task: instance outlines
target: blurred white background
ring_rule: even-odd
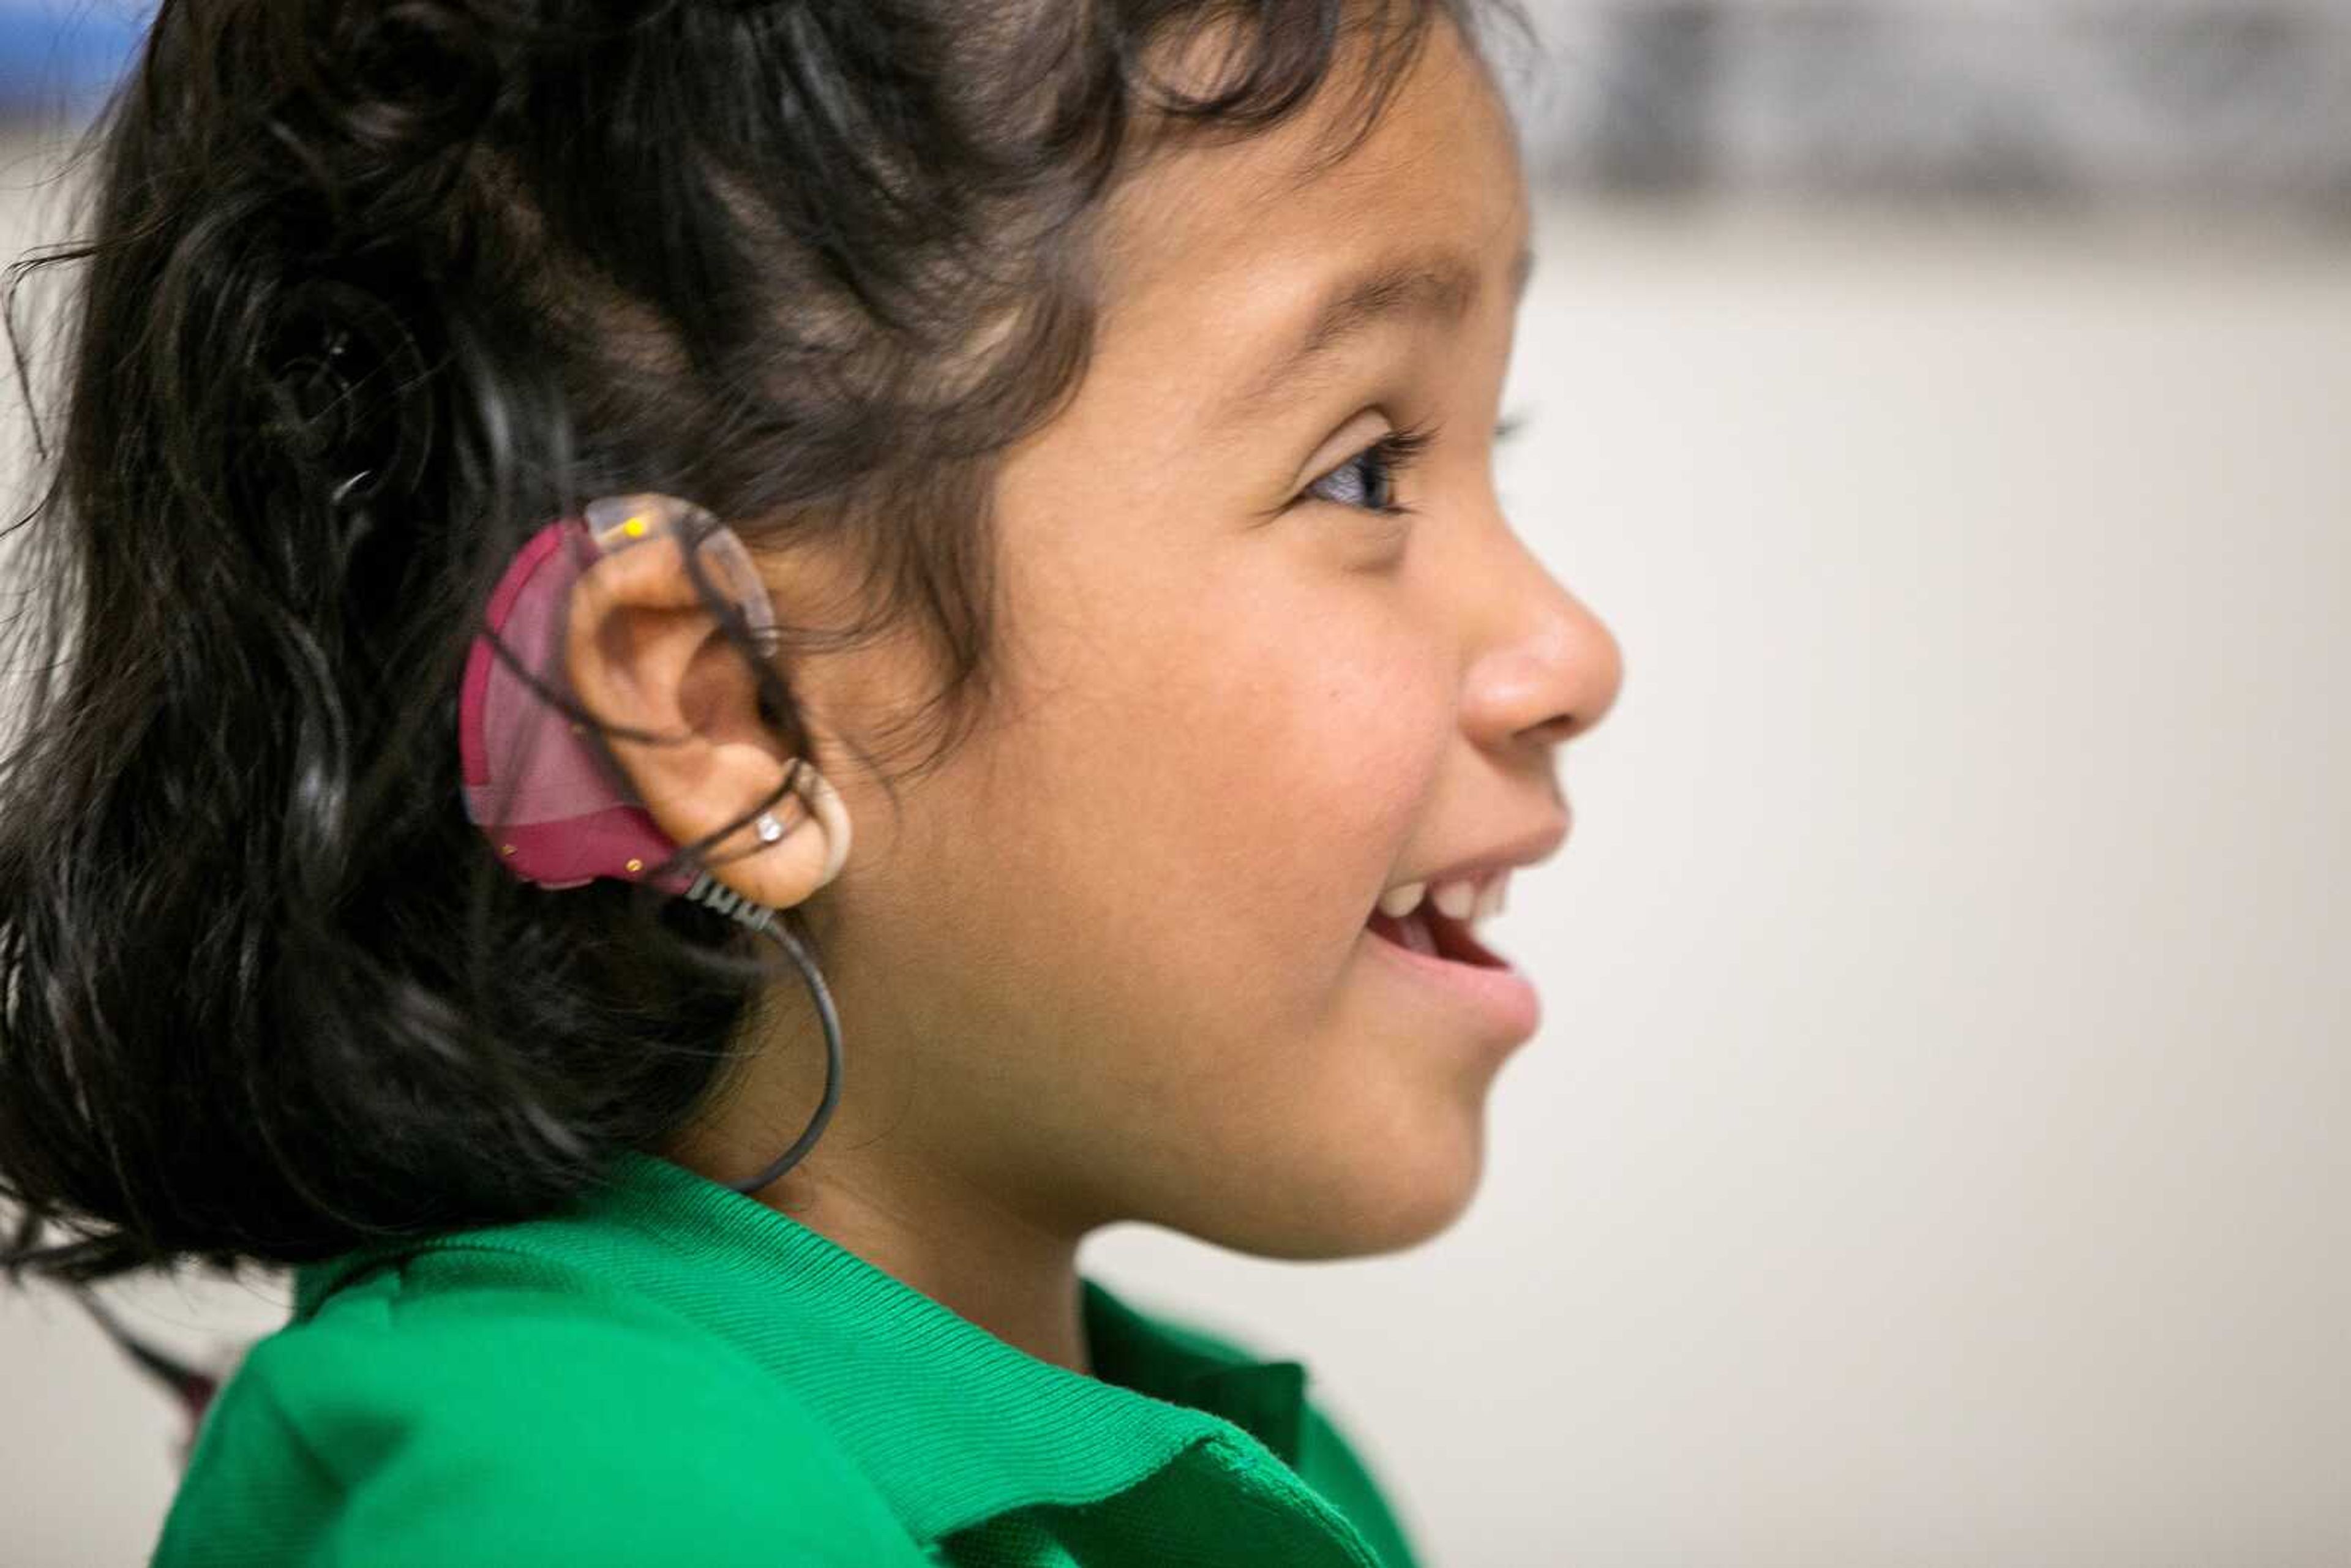
[[[2350,737],[2351,235],[2279,206],[2159,199],[2098,208],[1740,198],[1603,200],[1562,182],[1548,194],[1506,407],[1531,418],[1502,460],[1503,494],[1533,547],[1619,635],[1628,674],[1616,712],[1563,759],[1577,828],[1561,858],[1519,883],[1495,942],[1538,978],[1547,1023],[1495,1083],[1484,1189],[1458,1227],[1413,1252],[1340,1264],[1268,1263],[1138,1225],[1090,1242],[1087,1269],[1143,1301],[1310,1365],[1312,1393],[1358,1437],[1435,1568],[2085,1564],[2322,1568],[2351,1563],[2351,1228],[2342,1216],[2351,1090]],[[0,1294],[0,1562],[26,1565],[142,1562],[174,1484],[174,1415],[68,1301]],[[113,1292],[132,1325],[182,1349],[276,1327],[283,1291],[153,1281]],[[0,179],[7,256],[43,237],[37,147],[19,140]]]

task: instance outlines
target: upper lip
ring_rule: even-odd
[[[1389,884],[1390,888],[1418,883],[1433,884],[1449,880],[1469,879],[1483,881],[1489,874],[1540,862],[1557,852],[1569,834],[1573,816],[1565,813],[1538,827],[1443,867],[1419,872]]]

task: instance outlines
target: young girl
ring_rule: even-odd
[[[1090,1232],[1139,1219],[1270,1259],[1350,1259],[1407,1249],[1447,1228],[1478,1185],[1488,1087],[1538,1020],[1535,995],[1469,928],[1568,829],[1556,747],[1604,716],[1622,678],[1614,639],[1529,553],[1497,503],[1490,460],[1529,243],[1528,192],[1474,0],[776,1],[566,5],[521,0],[164,0],[138,67],[97,125],[93,211],[75,300],[53,475],[13,569],[56,613],[8,661],[28,679],[0,812],[0,1171],[21,1214],[14,1267],[78,1283],[186,1260],[292,1268],[293,1319],[254,1348],[204,1416],[157,1562],[1385,1565],[1416,1561],[1390,1500],[1305,1389],[1305,1369],[1129,1304],[1076,1269]]]

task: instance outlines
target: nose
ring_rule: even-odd
[[[1493,547],[1482,552],[1479,569],[1467,575],[1465,610],[1475,651],[1464,694],[1463,727],[1479,745],[1497,753],[1532,752],[1547,768],[1552,748],[1602,723],[1621,692],[1624,672],[1622,649],[1609,628],[1544,566],[1497,508],[1491,515],[1495,526],[1480,533]]]

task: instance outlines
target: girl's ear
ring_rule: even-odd
[[[608,740],[645,810],[664,833],[679,845],[695,841],[746,816],[783,785],[794,762],[759,716],[756,679],[695,590],[677,533],[665,529],[601,558],[580,575],[570,591],[563,657],[573,694],[600,720],[663,737],[653,744],[609,734]],[[820,812],[793,794],[771,808],[786,832],[774,843],[762,843],[752,827],[743,826],[702,852],[713,877],[747,897],[777,910],[801,903],[836,875],[848,847],[847,818],[833,797]],[[803,769],[807,788],[829,797],[832,788]]]

